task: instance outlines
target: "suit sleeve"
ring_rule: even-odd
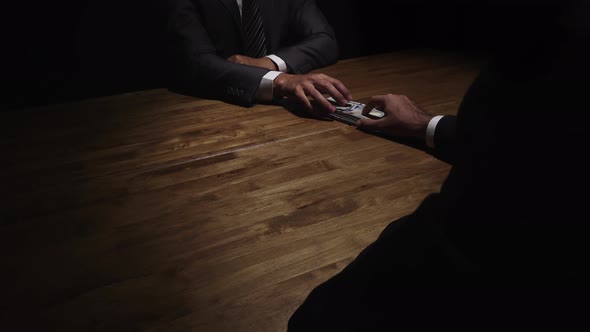
[[[291,72],[297,74],[304,74],[312,70],[330,65],[336,62],[339,52],[338,46],[333,29],[317,5],[316,0],[302,0],[295,3],[296,7],[289,23],[289,28],[293,30],[294,38],[299,41],[291,46],[282,48],[272,53],[278,56],[286,62]]]
[[[216,50],[201,20],[201,15],[190,0],[170,0],[168,28],[170,40],[171,83],[181,92],[200,97],[216,99],[243,106],[251,106],[254,102],[254,98],[262,77],[269,71],[265,69],[233,63],[217,55]]]
[[[434,135],[434,144],[435,148],[430,151],[432,155],[441,160],[453,165],[456,158],[457,144],[457,120],[456,116],[444,116],[438,123]]]

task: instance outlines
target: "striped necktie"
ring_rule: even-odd
[[[260,12],[257,0],[243,0],[242,17],[242,25],[244,36],[244,45],[245,55],[250,57],[257,58],[263,57],[267,54],[266,43],[262,18]]]

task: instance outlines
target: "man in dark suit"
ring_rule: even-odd
[[[216,99],[245,106],[249,106],[257,102],[269,102],[274,99],[289,98],[304,105],[309,110],[335,111],[334,107],[321,94],[328,94],[342,104],[352,99],[350,92],[339,80],[322,74],[306,74],[310,71],[335,63],[338,55],[338,46],[332,29],[313,0],[175,0],[170,3],[169,27],[172,37],[172,50],[176,80],[181,82],[182,89],[198,96]],[[310,102],[309,97],[315,101],[315,106]]]
[[[582,291],[590,279],[590,226],[587,220],[587,195],[580,193],[588,184],[588,163],[584,155],[587,150],[588,122],[586,83],[589,73],[588,31],[582,31],[573,20],[555,20],[555,14],[563,8],[548,7],[544,15],[515,26],[498,55],[480,74],[467,92],[457,116],[434,117],[422,111],[407,97],[394,95],[372,97],[364,112],[376,107],[383,110],[387,115],[381,120],[359,120],[358,127],[394,136],[409,136],[424,140],[429,151],[454,165],[440,192],[429,195],[413,213],[391,223],[374,242],[340,273],[313,290],[289,321],[289,331],[358,331],[425,330],[424,325],[476,331],[497,325],[507,330],[547,326],[556,319],[560,330],[570,330],[569,324],[586,324],[587,292]]]

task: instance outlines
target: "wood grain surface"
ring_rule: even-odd
[[[438,190],[450,167],[422,151],[394,141],[367,134],[345,124],[302,117],[273,104],[244,108],[216,101],[198,99],[159,89],[0,114],[1,149],[4,155],[0,174],[2,186],[0,237],[3,273],[0,329],[7,331],[27,330],[92,331],[285,331],[288,318],[313,288],[338,272],[372,241],[389,222],[413,211],[427,194]],[[318,71],[338,78],[350,88],[355,100],[366,101],[369,96],[391,92],[410,96],[419,106],[433,114],[454,114],[482,61],[436,51],[411,51],[351,59]]]

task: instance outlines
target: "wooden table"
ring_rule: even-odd
[[[438,190],[450,167],[423,152],[395,142],[364,133],[342,123],[316,120],[297,116],[280,107],[264,105],[243,108],[216,101],[191,98],[159,89],[1,114],[2,188],[0,243],[2,250],[2,331],[11,323],[22,329],[35,326],[41,330],[80,331],[285,331],[288,318],[313,288],[338,272],[372,241],[389,222],[413,211],[427,194]],[[410,96],[424,109],[434,114],[455,114],[464,93],[477,72],[481,61],[434,51],[411,51],[346,60],[319,71],[338,78],[350,88],[355,100],[366,101],[369,96],[391,92]]]

